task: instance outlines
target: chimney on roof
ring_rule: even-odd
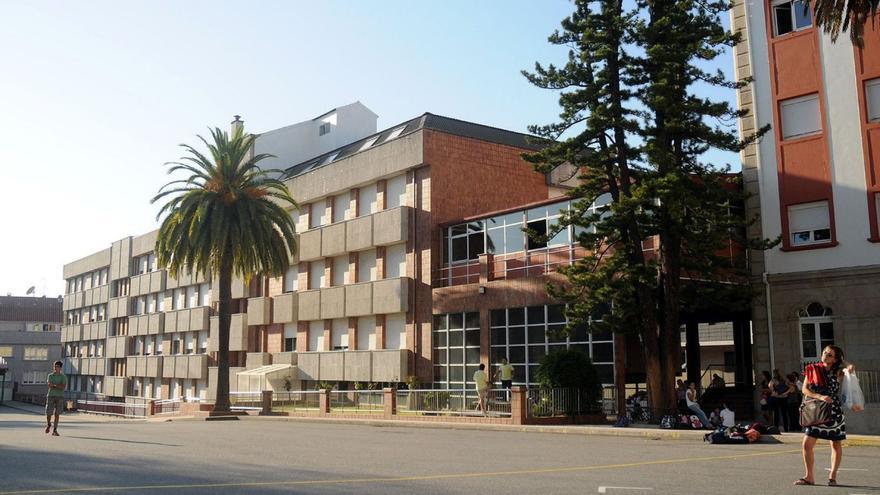
[[[234,121],[231,122],[231,133],[235,135],[236,130],[243,129],[243,125],[244,123],[241,119],[240,115],[234,115]]]

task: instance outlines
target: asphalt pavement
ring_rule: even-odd
[[[776,442],[748,445],[711,445],[693,441],[676,441],[653,437],[616,437],[600,435],[563,435],[530,431],[506,431],[272,420],[253,418],[238,421],[208,422],[201,420],[143,421],[117,420],[78,414],[62,416],[59,438],[43,434],[44,419],[38,412],[0,407],[0,495],[41,494],[268,494],[280,493],[325,494],[361,493],[370,494],[574,494],[597,493],[696,494],[783,493],[880,494],[880,447],[856,446],[845,448],[839,487],[795,487],[790,483],[803,474],[799,446]],[[817,451],[817,481],[826,478],[831,449],[822,444]]]

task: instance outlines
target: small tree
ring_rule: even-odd
[[[536,378],[542,387],[555,388],[576,388],[582,390],[591,403],[599,402],[602,395],[602,388],[598,372],[588,355],[579,350],[570,349],[568,350],[560,350],[549,353],[541,358],[536,374]]]

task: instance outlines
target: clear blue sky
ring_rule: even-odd
[[[176,144],[193,141],[208,125],[227,128],[233,114],[241,114],[249,131],[261,132],[311,118],[334,107],[359,100],[378,114],[380,130],[426,111],[523,132],[529,124],[553,122],[558,112],[555,94],[529,85],[518,71],[537,62],[564,61],[566,49],[550,45],[545,39],[573,9],[565,0],[520,0],[424,2],[384,1],[140,2],[57,2],[0,0],[4,26],[0,33],[3,66],[0,75],[0,170],[2,221],[0,225],[0,294],[22,295],[33,284],[39,294],[56,295],[62,293],[62,264],[108,247],[112,241],[156,228],[156,209],[148,200],[167,179],[162,163],[181,156]],[[724,56],[719,63],[729,74],[733,59]],[[736,155],[717,155],[738,168]],[[733,91],[722,95],[733,102]]]

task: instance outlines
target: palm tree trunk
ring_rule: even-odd
[[[231,293],[232,271],[232,260],[228,250],[222,257],[219,278],[219,293],[218,364],[218,370],[214,413],[230,413],[229,392],[229,338],[231,319]]]

